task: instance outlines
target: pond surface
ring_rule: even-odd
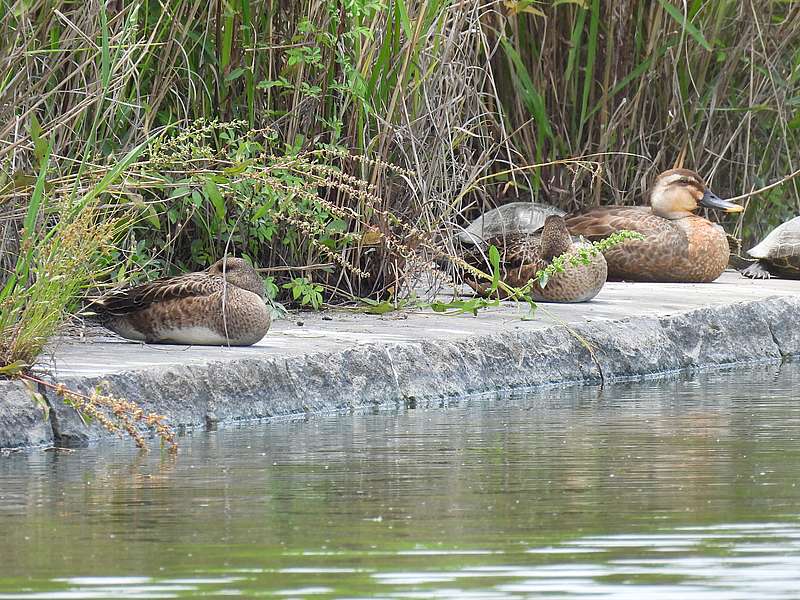
[[[0,598],[139,598],[234,595],[285,598],[445,598],[738,599],[799,598],[800,571],[800,365],[788,364],[609,387],[600,396],[597,389],[550,390],[510,400],[471,400],[445,408],[330,417],[200,433],[183,438],[180,455],[140,454],[126,442],[64,454],[36,452],[0,458]]]

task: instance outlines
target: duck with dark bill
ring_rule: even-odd
[[[709,189],[698,174],[686,169],[672,169],[658,175],[649,193],[649,207],[613,206],[596,207],[571,213],[565,219],[570,232],[593,241],[603,239],[618,231],[627,230],[639,232],[646,237],[642,240],[633,240],[606,250],[604,254],[608,264],[608,279],[635,281],[668,282],[711,282],[718,278],[727,267],[730,253],[727,237],[721,226],[695,214],[699,208],[704,207],[731,213],[744,211],[742,206],[720,198]]]

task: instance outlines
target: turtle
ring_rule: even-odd
[[[530,201],[520,201],[506,204],[482,214],[465,229],[455,236],[465,246],[485,246],[485,240],[498,236],[522,233],[531,233],[541,228],[549,215],[564,216],[564,212],[557,208],[540,202]]]
[[[755,279],[767,279],[773,277],[792,279],[800,279],[800,216],[796,216],[773,229],[762,241],[747,252],[756,261],[740,271],[741,275]]]

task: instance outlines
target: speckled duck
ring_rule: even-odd
[[[485,241],[487,246],[492,245],[499,249],[501,260],[501,278],[512,287],[522,287],[535,278],[538,271],[546,268],[554,258],[563,254],[572,255],[588,244],[574,241],[567,230],[563,217],[556,215],[549,215],[541,229],[532,233],[519,233],[489,237]],[[569,267],[562,273],[555,273],[543,288],[537,282],[531,289],[531,296],[538,301],[571,303],[589,301],[597,295],[605,283],[607,273],[606,262],[602,254],[597,253],[588,265],[584,264]],[[465,261],[484,271],[487,267],[484,252],[474,251],[464,257]],[[468,284],[480,294],[485,295],[489,287],[487,283],[468,280]]]
[[[263,282],[257,272],[242,259],[229,257],[216,262],[204,271],[163,278],[139,285],[115,290],[95,303],[92,308],[98,315],[103,325],[125,338],[150,343],[201,345],[226,345],[245,346],[254,344],[263,338],[271,324],[270,311],[266,305]]]
[[[603,206],[575,212],[566,217],[567,228],[574,235],[580,235],[593,241],[602,239],[620,230],[632,230],[645,235],[644,240],[633,240],[607,250],[604,254],[608,264],[609,279],[658,282],[710,282],[718,278],[727,266],[730,252],[726,235],[722,227],[693,213],[701,206],[730,212],[741,212],[743,207],[718,197],[705,184],[698,174],[686,169],[672,169],[658,175],[650,191],[650,207],[624,206]]]

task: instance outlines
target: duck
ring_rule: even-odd
[[[556,213],[545,217],[543,226],[535,232],[521,232],[485,237],[486,246],[495,246],[499,250],[501,278],[508,286],[523,287],[531,280],[536,280],[536,274],[552,263],[553,259],[561,255],[574,256],[590,245],[582,240],[573,240],[568,231],[564,218]],[[551,276],[543,288],[537,281],[532,287],[530,292],[533,299],[541,302],[576,303],[589,301],[599,293],[606,281],[607,271],[606,261],[600,252],[591,255],[589,264],[570,265],[562,272],[558,272]],[[482,251],[473,251],[464,255],[466,263],[482,270],[487,270],[486,252]],[[479,294],[485,296],[491,292],[488,282],[467,279],[467,283]],[[501,297],[506,294],[499,290]]]
[[[205,270],[160,279],[134,286],[116,289],[93,303],[92,307],[101,324],[121,336],[131,340],[155,344],[250,346],[261,340],[268,332],[271,322],[271,314],[266,304],[263,281],[256,270],[241,258],[226,257],[217,261]]]
[[[630,240],[604,252],[608,265],[609,279],[632,281],[704,283],[715,281],[727,267],[730,254],[728,239],[722,227],[694,213],[702,206],[735,214],[744,210],[742,206],[723,199],[714,194],[695,171],[679,168],[665,171],[657,176],[649,192],[649,206],[603,206],[572,212],[566,216],[566,224],[571,234],[580,235],[591,241],[601,240],[620,230],[637,231],[646,237],[642,240]]]

